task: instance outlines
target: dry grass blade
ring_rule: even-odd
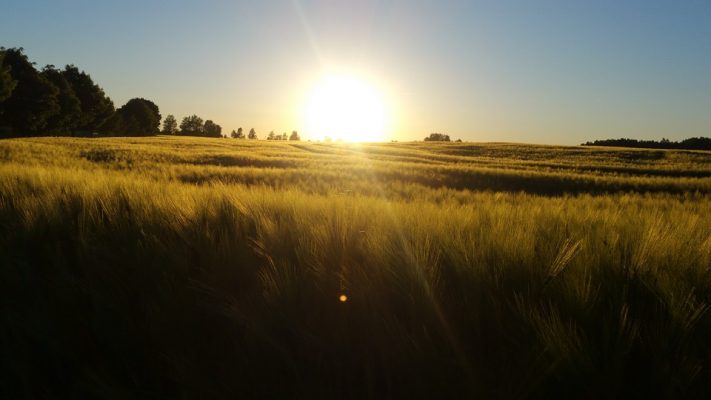
[[[548,267],[548,277],[552,279],[556,277],[562,273],[580,249],[582,244],[582,240],[573,241],[571,238],[567,238],[560,248],[558,253],[552,264]]]

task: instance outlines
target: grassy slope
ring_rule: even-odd
[[[3,319],[0,325],[0,397],[204,397],[209,398],[281,396],[314,397],[458,397],[469,394],[493,398],[571,396],[596,398],[617,396],[700,397],[709,393],[711,316],[707,312],[711,294],[711,154],[702,152],[499,145],[397,143],[377,145],[298,144],[160,137],[143,139],[33,139],[0,141],[0,295]],[[340,294],[348,294],[347,303],[337,301]]]

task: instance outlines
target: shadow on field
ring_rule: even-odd
[[[689,188],[679,185],[670,185],[666,184],[656,185],[652,183],[627,181],[596,180],[588,177],[529,174],[521,174],[488,172],[466,172],[454,170],[445,173],[438,179],[422,180],[417,183],[435,187],[448,187],[448,188],[486,191],[519,192],[549,196],[557,196],[569,194],[593,194],[597,195],[632,192],[637,193],[662,193],[679,194],[687,192]],[[705,189],[700,193],[708,193]]]
[[[274,158],[270,159],[264,159],[243,157],[226,155],[203,155],[196,159],[185,161],[185,163],[196,165],[234,166],[239,167],[275,168],[294,168],[299,164],[295,161]]]
[[[312,192],[319,193],[319,188],[340,187],[361,187],[365,182],[369,182],[368,190],[362,194],[388,193],[389,188],[396,186],[418,185],[434,189],[442,189],[467,190],[475,192],[494,192],[525,193],[546,196],[556,196],[585,194],[600,195],[620,193],[657,193],[680,194],[689,193],[706,194],[710,192],[708,186],[698,185],[694,182],[664,182],[658,183],[645,181],[598,179],[589,176],[528,174],[491,171],[464,171],[450,170],[427,174],[413,174],[408,171],[373,171],[361,176],[352,176],[320,174],[317,178],[312,173],[284,168],[284,175],[235,174],[230,171],[203,172],[179,175],[175,178],[184,183],[202,185],[218,182],[228,184],[261,185],[272,187],[288,187],[299,184],[306,188],[313,187]]]

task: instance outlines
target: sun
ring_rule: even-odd
[[[324,76],[316,82],[306,96],[303,105],[302,117],[306,134],[314,139],[321,140],[328,138],[353,142],[372,142],[385,140],[387,125],[388,114],[383,93],[377,89],[375,85],[364,79],[355,75],[345,74],[330,74]]]

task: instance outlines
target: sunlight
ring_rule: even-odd
[[[327,138],[352,142],[372,142],[385,140],[388,118],[388,113],[383,94],[370,82],[354,75],[344,74],[331,74],[325,76],[314,85],[307,95],[303,104],[302,118],[306,134],[315,140],[323,140]]]

